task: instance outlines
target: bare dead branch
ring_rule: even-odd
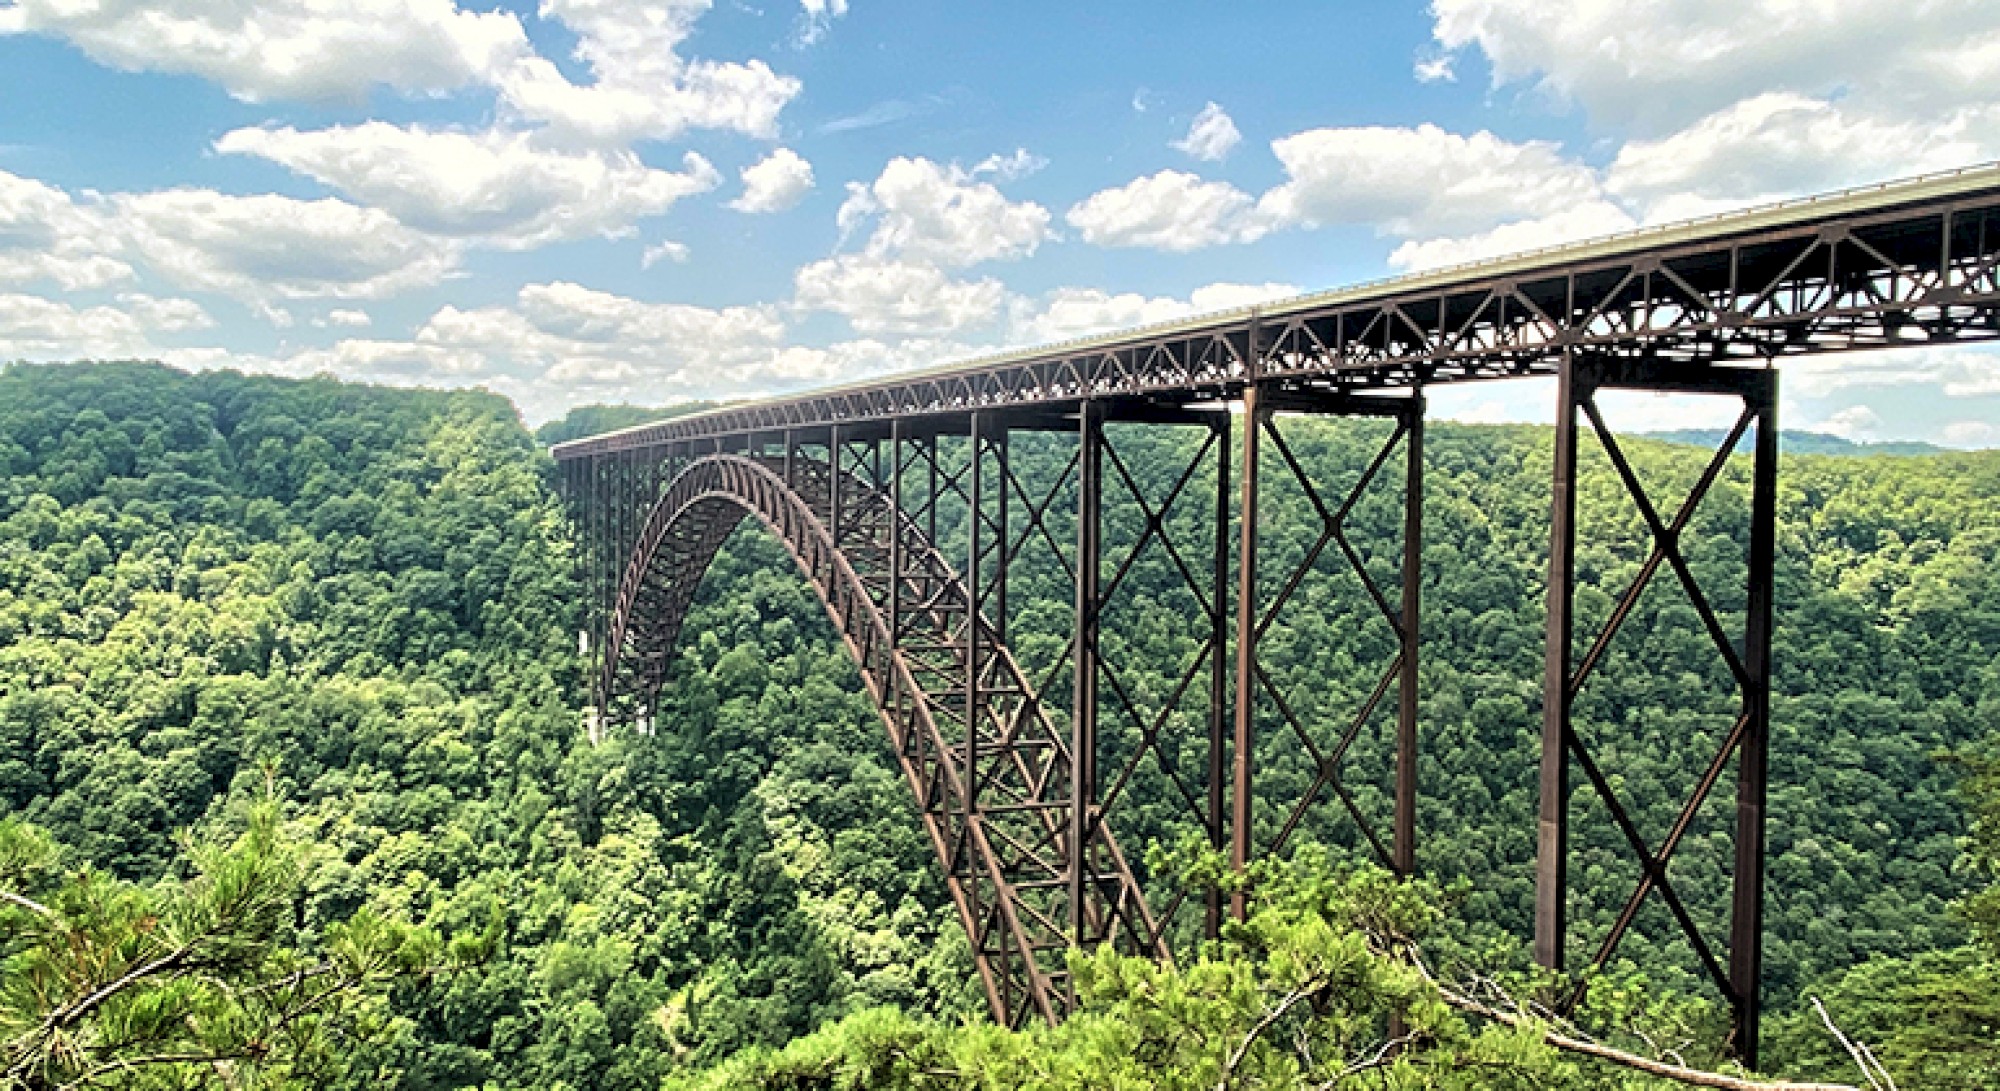
[[[1818,996],[1811,996],[1811,1002],[1826,1028],[1846,1050],[1863,1073],[1873,1091],[1898,1091],[1893,1078],[1880,1064],[1866,1045],[1853,1041],[1834,1023],[1827,1008]]]
[[[1601,1060],[1693,1086],[1715,1088],[1725,1091],[1860,1091],[1849,1085],[1757,1080],[1673,1064],[1557,1032],[1533,1020],[1495,1008],[1443,986],[1419,967],[1446,1002],[1457,1008],[1509,1026],[1538,1033],[1544,1043],[1558,1049]]]
[[[45,918],[53,918],[54,914],[50,909],[24,896],[8,891],[0,890],[0,899],[21,908],[35,913]]]
[[[1418,1040],[1419,1036],[1413,1033],[1391,1038],[1383,1043],[1372,1055],[1349,1064],[1333,1077],[1317,1086],[1314,1091],[1330,1091],[1342,1081],[1352,1076],[1393,1063],[1395,1051]]]
[[[1255,1042],[1274,1024],[1300,1002],[1325,985],[1324,979],[1315,978],[1291,991],[1253,1026],[1232,1052],[1218,1078],[1215,1091],[1225,1091],[1236,1070],[1240,1067]]]

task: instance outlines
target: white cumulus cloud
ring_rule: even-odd
[[[931,263],[882,258],[864,254],[846,254],[808,264],[795,273],[795,303],[802,308],[840,314],[859,333],[918,333],[950,335],[987,324],[997,316],[1007,296],[1004,286],[992,277],[971,281],[953,279]]]
[[[823,37],[834,20],[847,14],[849,7],[848,0],[800,0],[802,12],[798,40],[801,45],[811,45]]]
[[[531,50],[519,19],[511,13],[466,11],[449,0],[263,0],[257,3],[222,3],[208,0],[15,0],[0,11],[0,33],[41,33],[68,40],[93,59],[114,68],[191,74],[209,80],[243,100],[359,98],[376,85],[410,93],[438,93],[493,81]]]
[[[1662,138],[1630,141],[1620,149],[1608,172],[1607,186],[1615,195],[1655,210],[1652,219],[1679,218],[1724,206],[1747,204],[1975,162],[2000,154],[2000,109],[1989,105],[1928,119],[1900,119],[1790,92],[1769,92],[1730,105]]]
[[[334,198],[306,201],[274,195],[233,196],[202,189],[179,189],[152,193],[116,195],[108,199],[119,230],[152,269],[182,288],[217,292],[252,301],[319,298],[375,299],[437,284],[456,269],[460,255],[457,245],[416,233],[378,209],[365,209]]]
[[[2000,445],[2000,424],[1983,420],[1962,420],[1948,423],[1943,428],[1941,434],[1946,443],[1953,446],[1980,448]]]
[[[1548,215],[1597,197],[1600,183],[1592,169],[1564,156],[1558,145],[1543,141],[1512,142],[1482,130],[1466,137],[1427,123],[1414,128],[1366,127],[1309,130],[1273,141],[1272,148],[1289,178],[1260,199],[1261,210],[1279,222],[1294,225],[1361,224],[1403,236],[1481,231],[1511,220]]]
[[[742,193],[728,204],[730,208],[747,213],[773,213],[786,210],[796,205],[814,185],[813,170],[809,162],[789,148],[780,147],[761,160],[739,172],[744,186]]]
[[[1874,436],[1882,426],[1882,420],[1878,412],[1867,406],[1854,406],[1835,412],[1814,426],[1814,429],[1852,440],[1865,440]]]
[[[1590,228],[1590,234],[1613,219],[1600,175],[1547,141],[1513,142],[1484,131],[1462,136],[1427,123],[1413,128],[1367,127],[1306,130],[1275,140],[1271,147],[1288,177],[1257,199],[1230,184],[1168,169],[1094,194],[1070,209],[1065,218],[1088,243],[1185,252],[1221,244],[1253,242],[1278,229],[1360,224],[1399,238],[1445,240],[1496,233],[1450,245],[1463,253]],[[1442,259],[1443,244],[1422,258],[1414,252],[1397,264],[1428,264]],[[1531,221],[1550,230],[1525,227],[1509,232],[1500,229]]]
[[[1635,228],[1640,225],[1626,210],[1606,201],[1594,200],[1544,216],[1511,222],[1474,234],[1409,240],[1398,245],[1389,256],[1390,264],[1404,270],[1423,270],[1476,261],[1599,237]]]
[[[700,16],[710,8],[709,0],[658,0],[648,3],[601,0],[542,0],[541,17],[560,22],[577,36],[574,56],[590,70],[591,82],[574,84],[555,64],[540,56],[525,57],[497,81],[505,101],[527,121],[544,124],[560,139],[623,147],[641,139],[669,139],[695,128],[731,130],[762,138],[776,137],[778,113],[802,90],[798,79],[777,74],[763,61],[730,62],[684,58],[679,51]]]
[[[621,148],[643,139],[669,139],[693,128],[725,129],[765,138],[776,136],[778,113],[801,91],[798,79],[776,73],[763,60],[727,61],[683,57],[680,49],[712,0],[541,0],[538,17],[561,25],[575,36],[574,57],[588,70],[589,80],[574,83],[556,64],[536,52],[517,14],[466,10],[450,0],[260,0],[256,3],[201,0],[15,0],[0,10],[0,34],[40,33],[70,41],[99,63],[128,70],[185,73],[208,79],[244,101],[360,99],[377,86],[413,95],[436,95],[476,88],[495,89],[510,114],[568,140]],[[845,0],[806,0],[806,16],[828,18],[845,11]]]
[[[372,120],[360,125],[305,132],[289,128],[244,128],[227,133],[216,142],[217,151],[269,159],[323,183],[364,204],[386,211],[405,225],[435,235],[473,240],[510,249],[527,249],[558,241],[628,235],[636,222],[665,213],[680,199],[715,188],[721,177],[698,153],[686,153],[680,173],[649,167],[629,150],[541,148],[528,133],[493,130],[473,133],[398,126]]]
[[[1990,345],[1975,344],[1908,347],[1885,352],[1870,351],[1803,356],[1784,364],[1783,386],[1787,394],[1817,399],[1860,390],[1934,385],[1948,397],[2000,396],[2000,352]]]
[[[1079,231],[1085,242],[1108,247],[1139,247],[1179,252],[1230,243],[1252,242],[1268,233],[1272,225],[1248,195],[1226,182],[1208,181],[1184,172],[1167,170],[1095,193],[1068,210],[1065,221]]]
[[[0,359],[68,360],[154,357],[160,354],[152,335],[206,329],[214,322],[198,304],[186,299],[164,299],[142,294],[121,295],[117,303],[83,307],[30,294],[0,293]]]
[[[133,278],[132,267],[118,256],[122,246],[94,207],[79,204],[68,193],[39,181],[0,171],[0,284],[26,285],[45,281],[66,290],[96,289]]]
[[[365,311],[357,309],[336,308],[329,311],[322,319],[315,321],[314,325],[324,327],[330,326],[337,327],[358,328],[367,327],[372,324],[372,317]]]
[[[894,258],[957,267],[1029,256],[1050,236],[1050,212],[1036,203],[1010,201],[993,183],[975,180],[973,172],[921,158],[895,157],[871,184],[849,183],[847,196],[836,216],[843,236],[871,227],[863,252],[876,259]]]
[[[969,173],[974,176],[991,175],[1003,182],[1011,182],[1037,173],[1049,164],[1047,158],[1031,153],[1025,148],[1018,148],[1011,153],[990,155],[974,166]]]
[[[1049,343],[1241,307],[1299,295],[1299,287],[1283,283],[1245,284],[1218,282],[1194,289],[1187,298],[1150,297],[1135,293],[1110,294],[1100,289],[1068,287],[1055,290],[1039,301],[1013,300],[1009,324],[1010,340],[1018,344]]]
[[[642,252],[641,269],[649,269],[663,260],[677,263],[683,263],[690,259],[691,251],[686,244],[671,240],[666,240],[648,247]]]
[[[236,366],[296,375],[323,372],[387,383],[477,383],[515,398],[532,419],[550,416],[579,401],[604,400],[662,403],[693,397],[756,395],[965,355],[961,345],[928,339],[899,342],[859,340],[812,348],[788,343],[781,309],[769,306],[710,308],[678,303],[643,301],[566,282],[525,284],[510,303],[476,308],[442,306],[407,339],[352,338],[278,357],[255,357],[204,350],[170,350],[167,359],[192,366]]]
[[[1538,0],[1436,0],[1431,6],[1435,42],[1447,51],[1478,50],[1489,59],[1496,84],[1524,83],[1553,98],[1576,102],[1603,124],[1636,126],[1650,134],[1665,133],[1753,95],[1781,91],[1900,104],[1910,118],[1931,116],[1989,96],[1993,78],[2000,73],[2000,7],[1985,0],[1934,0],[1900,5],[1873,0],[1678,0],[1672,3],[1631,3],[1626,0],[1577,0],[1556,5]]]

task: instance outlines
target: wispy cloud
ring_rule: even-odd
[[[822,136],[876,128],[935,113],[947,104],[946,97],[939,95],[929,95],[914,99],[890,99],[875,103],[857,113],[833,119],[820,125],[816,131]]]

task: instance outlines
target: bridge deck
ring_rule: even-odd
[[[1299,298],[727,407],[557,445],[560,461],[755,432],[950,414],[1007,406],[1060,406],[1088,398],[1170,405],[1230,399],[1251,381],[1301,389],[1381,389],[1551,373],[1567,351],[1643,361],[1655,376],[1733,362],[1761,364],[1786,356],[1876,347],[1988,339],[2000,336],[2000,164],[1988,164],[1354,286]]]

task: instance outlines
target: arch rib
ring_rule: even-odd
[[[1079,937],[1167,958],[1166,944],[1109,829],[1094,820],[1079,861],[1068,836],[1072,810],[1069,744],[988,621],[972,610],[960,578],[914,521],[872,483],[845,473],[835,491],[832,470],[820,461],[716,454],[688,464],[653,507],[619,585],[599,688],[599,706],[609,721],[649,719],[695,589],[725,539],[750,515],[778,536],[817,594],[855,662],[887,731],[971,943],[977,969],[996,1018],[1009,1025],[1060,1018],[1074,1003],[1062,952]],[[891,596],[899,596],[901,632],[892,634],[887,616]],[[828,526],[837,496],[842,532],[838,549]],[[979,693],[978,707],[966,707],[967,691]]]

